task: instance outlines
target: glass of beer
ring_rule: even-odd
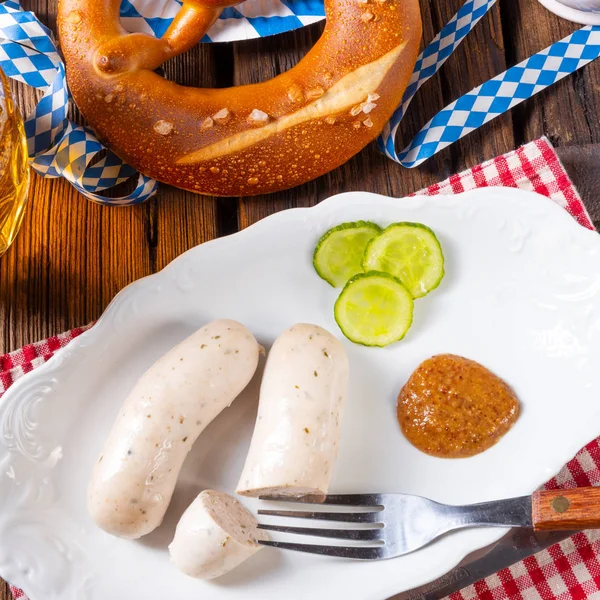
[[[29,179],[30,173],[25,132],[22,117],[13,99],[7,77],[0,69],[0,257],[4,254],[15,238],[22,222],[28,197]]]

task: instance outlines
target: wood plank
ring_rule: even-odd
[[[566,78],[517,107],[513,111],[513,118],[518,125],[515,129],[515,140],[518,145],[546,134],[556,147],[574,144],[583,144],[597,142],[600,138],[600,123],[596,117],[600,108],[600,61],[595,61],[574,74]],[[503,9],[506,15],[505,30],[511,36],[512,44],[509,48],[511,64],[521,61],[572,33],[581,26],[562,19],[543,8],[539,3],[528,0],[521,0],[513,3],[506,3]]]
[[[600,230],[600,143],[586,145],[566,146],[558,148],[557,152],[567,172],[578,190],[596,228]]]
[[[21,234],[2,261],[0,272],[0,352],[9,350],[98,318],[115,294],[129,283],[161,268],[187,249],[218,235],[214,200],[166,188],[160,196],[141,207],[108,208],[88,202],[63,181],[47,181],[35,176],[32,181],[31,199]]]
[[[502,19],[505,3],[498,2],[467,37],[443,67],[435,79],[443,94],[443,104],[437,106],[435,113],[474,88],[507,69],[506,54]],[[512,114],[508,112],[485,126],[473,132],[446,150],[439,153],[439,157],[448,167],[445,177],[478,164],[482,161],[514,149],[515,145],[513,130]],[[451,3],[436,3],[435,23],[438,31],[449,21],[460,4],[452,1]],[[435,115],[429,114],[428,119]]]
[[[8,584],[0,579],[0,600],[13,600],[13,597],[9,589]]]
[[[115,294],[130,282],[159,270],[184,251],[219,234],[219,205],[214,198],[200,196],[167,187],[161,188],[160,196],[142,206],[117,208],[100,206],[87,201],[64,181],[48,180],[33,175],[29,205],[21,232],[14,245],[0,263],[0,353],[15,349],[25,344],[97,319]],[[217,75],[218,53],[215,46],[203,45],[164,66],[167,77],[189,85],[212,86],[222,84],[223,78]],[[23,4],[25,8],[35,10],[41,20],[52,25],[55,21],[57,3],[41,0],[31,0]],[[37,93],[23,86],[17,86],[17,100],[26,113],[34,106]]]

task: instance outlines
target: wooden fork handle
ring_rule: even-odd
[[[566,490],[552,490],[535,492],[532,497],[532,522],[535,530],[576,530],[600,528],[600,487],[586,487]]]

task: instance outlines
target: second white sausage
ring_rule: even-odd
[[[237,488],[237,493],[244,496],[279,495],[297,497],[309,494],[319,496],[327,493],[335,461],[337,457],[341,415],[346,396],[349,372],[348,360],[342,343],[326,330],[315,325],[297,324],[285,331],[275,342],[269,354],[262,382],[256,423],[246,463]]]
[[[236,321],[220,320],[209,323],[175,347],[153,365],[141,378],[125,401],[95,467],[88,493],[88,509],[95,523],[107,532],[124,538],[135,539],[147,534],[160,525],[170,502],[181,467],[194,442],[207,425],[240,394],[255,373],[261,348],[248,329]]]

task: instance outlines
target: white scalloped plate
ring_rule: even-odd
[[[162,272],[132,284],[118,295],[97,325],[9,390],[0,406],[0,575],[26,590],[32,600],[150,600],[166,598],[285,600],[320,599],[379,600],[442,575],[468,553],[501,537],[503,530],[473,530],[451,535],[411,555],[375,564],[264,550],[235,571],[211,584],[180,575],[169,563],[166,548],[179,515],[199,490],[207,486],[231,492],[240,474],[256,410],[256,383],[202,435],[185,465],[166,521],[156,532],[137,542],[116,539],[94,528],[85,509],[86,486],[93,465],[120,404],[136,380],[158,356],[208,320],[224,317],[237,319],[249,326],[267,347],[281,330],[296,322],[315,322],[340,335],[332,314],[336,292],[314,274],[310,255],[321,232],[345,220],[368,219],[383,224],[403,220],[424,222],[438,232],[447,258],[447,276],[438,290],[417,302],[415,322],[405,341],[386,349],[369,349],[345,342],[351,363],[351,390],[343,423],[341,450],[331,491],[416,493],[451,503],[474,502],[529,493],[554,474],[578,449],[600,432],[600,236],[577,225],[565,211],[539,195],[508,189],[486,189],[451,197],[395,199],[364,193],[338,195],[313,208],[281,212],[234,236],[207,243],[184,254]],[[441,351],[461,354],[485,364],[514,387],[522,402],[523,412],[516,426],[492,449],[472,459],[447,461],[422,455],[405,441],[395,421],[395,396],[413,369],[424,359]]]

